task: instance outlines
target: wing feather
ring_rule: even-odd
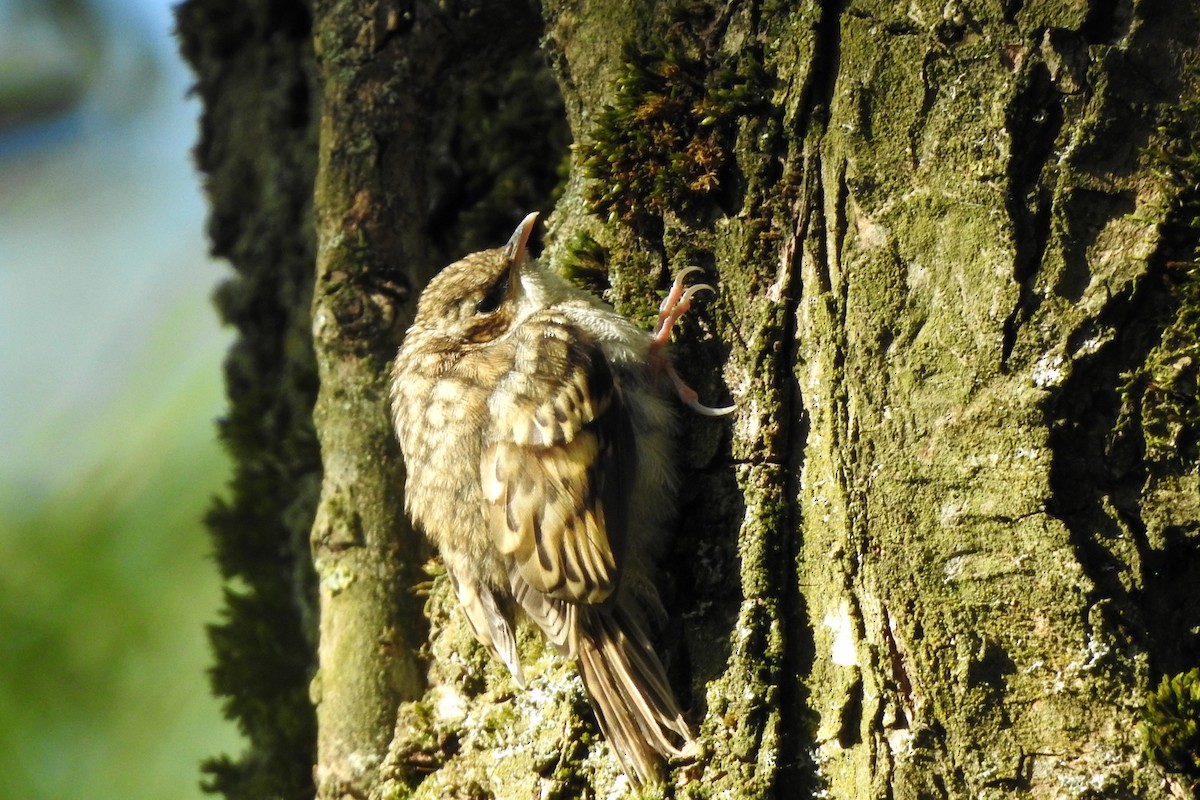
[[[461,606],[476,638],[508,667],[516,683],[523,688],[526,684],[517,649],[511,610],[499,600],[491,588],[481,584],[460,580],[451,569],[450,577]]]
[[[553,599],[601,604],[617,589],[623,545],[626,485],[634,470],[625,460],[634,452],[618,386],[602,349],[592,337],[560,315],[542,311],[543,317],[519,327],[514,370],[501,381],[488,403],[494,423],[482,455],[481,475],[494,542],[502,554],[511,558],[517,576],[534,591]]]

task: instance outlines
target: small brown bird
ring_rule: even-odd
[[[448,266],[428,284],[393,367],[391,395],[394,423],[407,467],[406,510],[439,549],[465,614],[478,640],[505,663],[520,686],[526,683],[516,645],[514,614],[519,607],[564,654],[575,660],[603,732],[630,778],[641,785],[660,779],[663,759],[690,755],[696,746],[647,632],[648,621],[666,616],[648,570],[675,510],[676,474],[672,459],[677,418],[669,396],[672,381],[684,402],[704,414],[725,414],[733,409],[706,409],[676,374],[664,352],[672,326],[704,284],[684,290],[684,269],[663,304],[657,333],[643,332],[604,303],[526,258],[526,245],[538,215],[529,214],[504,247],[472,254]]]

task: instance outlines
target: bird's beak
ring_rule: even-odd
[[[534,212],[527,215],[518,226],[504,248],[504,255],[509,264],[508,288],[506,294],[506,302],[513,302],[522,294],[521,273],[522,266],[526,261],[526,246],[538,217],[538,213]]]
[[[518,226],[505,246],[504,251],[505,256],[516,270],[524,262],[527,243],[538,218],[538,213],[534,212],[527,215]]]

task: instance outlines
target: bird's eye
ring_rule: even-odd
[[[477,314],[484,315],[489,315],[497,311],[503,301],[508,289],[509,283],[509,276],[507,270],[502,278],[488,290],[487,294],[478,302],[475,309]]]

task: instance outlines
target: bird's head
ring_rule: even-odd
[[[446,267],[430,281],[420,298],[413,330],[427,331],[457,342],[480,343],[491,341],[506,333],[521,317],[530,298],[522,286],[521,271],[527,260],[526,246],[538,216],[536,212],[526,215],[505,246],[471,254]]]

